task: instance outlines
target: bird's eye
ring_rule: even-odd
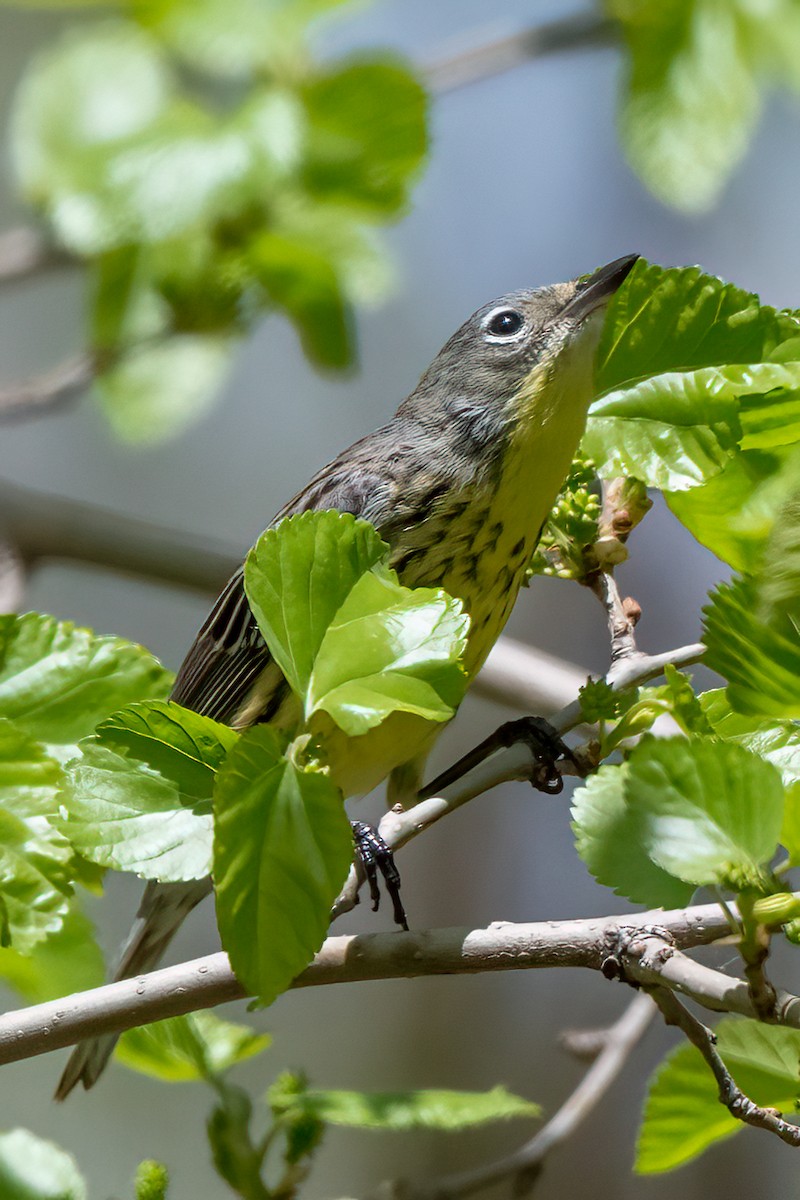
[[[499,310],[492,314],[486,325],[486,330],[492,337],[510,337],[518,333],[524,324],[524,319],[521,313],[514,309],[506,308]]]

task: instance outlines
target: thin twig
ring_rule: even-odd
[[[569,1138],[597,1105],[613,1083],[651,1022],[657,1009],[648,996],[636,995],[615,1024],[606,1030],[603,1049],[564,1104],[532,1139],[512,1153],[494,1162],[482,1165],[472,1170],[450,1175],[426,1185],[406,1188],[403,1193],[407,1200],[452,1200],[471,1195],[498,1182],[511,1180],[513,1196],[526,1195],[541,1172],[544,1161],[550,1152]]]
[[[68,359],[52,370],[17,383],[10,384],[0,388],[0,420],[9,420],[46,413],[76,398],[90,385],[95,373],[94,357],[84,352]]]
[[[54,269],[75,265],[76,260],[65,252],[57,248],[38,230],[28,227],[19,227],[0,234],[0,283],[7,283]]]
[[[635,623],[626,608],[611,570],[602,570],[592,580],[591,589],[603,605],[606,612],[611,640],[611,663],[612,667],[619,662],[629,660],[639,654],[634,633]]]
[[[456,51],[423,69],[423,74],[431,90],[437,94],[442,94],[508,71],[534,59],[558,52],[592,48],[613,44],[617,41],[619,27],[616,21],[599,13],[587,13],[574,15],[531,27],[512,35]]]
[[[525,924],[498,922],[480,930],[461,928],[329,937],[311,964],[293,983],[295,988],[371,980],[557,967],[580,967],[608,973],[608,961],[619,961],[624,979],[676,988],[710,1007],[754,1016],[744,981],[734,980],[679,953],[680,949],[710,944],[729,935],[729,925],[718,905],[712,904],[671,911]],[[118,1031],[245,997],[245,991],[232,972],[226,953],[218,953],[0,1016],[0,1063],[15,1061],[73,1044],[87,1037]],[[631,949],[639,941],[646,942],[655,924],[669,939],[674,954],[660,965],[656,957],[643,962]],[[776,1010],[776,1022],[800,1029],[800,998],[781,992]]]
[[[711,1069],[719,1089],[719,1099],[735,1119],[749,1125],[767,1130],[789,1145],[800,1146],[800,1128],[787,1122],[777,1110],[759,1106],[738,1087],[716,1048],[716,1037],[714,1032],[697,1019],[667,987],[657,986],[647,990],[661,1011],[666,1024],[679,1027],[688,1039],[699,1051]]]

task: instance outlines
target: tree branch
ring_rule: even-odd
[[[53,269],[76,265],[76,260],[67,253],[56,248],[39,230],[28,227],[19,227],[0,234],[0,283],[8,283]]]
[[[422,69],[423,76],[434,94],[442,94],[508,71],[533,60],[553,53],[611,45],[618,40],[618,22],[597,12],[590,12],[562,18],[526,29],[515,34],[455,52]]]
[[[46,413],[76,398],[90,385],[95,373],[95,363],[92,355],[83,353],[66,360],[52,370],[20,382],[0,387],[0,420],[11,420]]]
[[[402,1193],[404,1200],[457,1200],[504,1180],[511,1180],[513,1196],[526,1195],[541,1172],[545,1158],[550,1152],[569,1138],[597,1105],[613,1083],[651,1022],[657,1008],[648,996],[642,994],[635,996],[615,1024],[605,1031],[603,1048],[575,1089],[561,1107],[533,1138],[508,1156],[468,1171],[457,1173],[422,1186],[405,1187]]]
[[[716,1037],[712,1030],[701,1023],[680,1001],[671,991],[664,987],[658,986],[649,989],[649,993],[659,1008],[667,1024],[679,1027],[689,1040],[699,1051],[711,1069],[719,1088],[719,1099],[735,1119],[749,1125],[767,1130],[791,1146],[800,1146],[800,1128],[787,1122],[777,1110],[761,1107],[749,1098],[736,1084],[716,1048]]]
[[[499,922],[482,929],[457,928],[405,933],[387,933],[329,937],[311,964],[294,982],[294,988],[370,980],[555,967],[582,967],[610,974],[609,963],[623,964],[617,973],[627,981],[678,988],[706,1006],[754,1015],[745,984],[679,955],[679,949],[707,945],[730,934],[728,920],[716,903],[673,911],[526,924]],[[0,1063],[20,1060],[73,1044],[88,1036],[109,1033],[245,997],[245,991],[232,973],[227,956],[222,952],[0,1016]],[[781,993],[776,1008],[776,1022],[800,1029],[800,998]],[[656,955],[646,959],[634,949],[641,942],[668,937],[672,955],[660,966]]]

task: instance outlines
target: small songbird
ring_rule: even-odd
[[[509,617],[545,521],[578,447],[593,394],[594,360],[606,303],[630,273],[637,255],[622,257],[583,279],[512,293],[481,307],[454,333],[389,423],[352,445],[324,468],[273,519],[311,510],[336,509],[369,520],[390,547],[390,561],[405,586],[440,587],[462,600],[471,620],[464,665],[469,680],[475,677]],[[177,703],[239,729],[266,722],[291,727],[299,705],[264,642],[246,599],[241,568],[224,588],[179,670],[171,698]],[[442,725],[405,713],[396,713],[357,739],[344,735],[324,713],[317,715],[333,779],[346,797],[366,793],[388,776],[391,803],[411,801],[419,788],[424,761]],[[148,883],[134,927],[122,951],[115,979],[139,974],[154,968],[184,917],[213,887],[209,879],[183,883]],[[111,1034],[84,1042],[73,1050],[55,1096],[62,1100],[79,1081],[89,1089],[105,1067],[116,1039]]]

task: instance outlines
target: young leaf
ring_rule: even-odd
[[[0,616],[0,713],[29,735],[53,746],[68,746],[92,732],[98,723],[116,709],[137,700],[165,695],[172,677],[146,649],[119,638],[97,636],[90,631],[34,612],[20,617]]]
[[[627,785],[630,767],[626,764],[606,764],[581,787],[575,791],[572,809],[572,823],[578,853],[596,880],[631,900],[654,907],[679,907],[688,903],[695,889],[693,885],[675,877],[650,858],[645,842],[645,832],[635,800],[631,803]]]
[[[130,1030],[123,1034],[116,1049],[116,1057],[123,1065],[147,1075],[169,1082],[185,1082],[205,1080],[221,1075],[231,1067],[266,1050],[272,1041],[268,1035],[258,1034],[249,1027],[226,1021],[209,1012],[200,1011],[194,1013],[165,1020]]]
[[[652,1078],[638,1140],[636,1170],[644,1175],[673,1169],[694,1158],[717,1141],[729,1137],[745,1128],[719,1101],[717,1085],[709,1068],[695,1047],[684,1044],[667,1056]],[[729,1017],[716,1025],[717,1048],[740,1088],[757,1104],[790,1112],[794,1110],[798,1092],[797,1062],[800,1055],[800,1031]]]
[[[244,570],[245,588],[250,605],[271,652],[296,694],[304,698],[316,656],[328,627],[358,579],[386,555],[388,550],[371,525],[348,514],[326,511],[305,513],[285,519],[262,534],[247,557]]]
[[[145,1160],[138,1165],[134,1183],[136,1200],[166,1200],[169,1182],[169,1175],[166,1167],[162,1164],[153,1160]]]
[[[268,1005],[310,961],[326,936],[331,906],[346,877],[353,855],[352,835],[339,792],[324,773],[300,768],[284,756],[280,736],[270,726],[257,726],[244,733],[218,773],[215,789],[214,874],[218,923],[223,943],[242,985]]]
[[[302,1113],[325,1123],[353,1128],[400,1131],[427,1129],[443,1131],[458,1131],[501,1120],[538,1117],[541,1111],[538,1105],[508,1092],[504,1087],[498,1086],[487,1092],[469,1092],[440,1089],[425,1089],[395,1092],[369,1092],[311,1089],[295,1090],[271,1088],[267,1098],[271,1108],[277,1115]]]
[[[437,722],[450,719],[463,696],[467,681],[459,660],[465,648],[469,619],[458,602],[439,589],[408,589],[397,583],[395,573],[371,571],[359,579],[329,625],[316,656],[307,694],[307,712],[327,711],[344,731],[354,737],[377,725],[392,712],[405,711]]]
[[[87,1186],[72,1156],[53,1143],[40,1138],[25,1129],[18,1128],[0,1134],[0,1194],[4,1200],[88,1200]]]
[[[641,841],[650,857],[668,872],[695,885],[730,884],[731,879],[756,877],[760,869],[772,859],[780,833],[783,810],[783,789],[778,771],[769,763],[733,743],[694,741],[681,738],[655,739],[648,737],[630,755],[625,783],[625,796],[640,818]]]
[[[61,826],[79,853],[93,862],[119,870],[134,871],[146,879],[184,881],[202,878],[210,872],[212,837],[211,771],[206,779],[196,763],[175,752],[170,774],[195,788],[200,782],[199,795],[150,767],[110,748],[95,736],[81,743],[82,758],[67,767],[63,801],[66,815]],[[170,749],[165,746],[158,751],[166,759]]]

